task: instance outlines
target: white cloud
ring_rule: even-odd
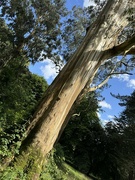
[[[98,111],[97,113],[97,117],[98,116],[100,120],[101,116],[101,115]]]
[[[44,62],[41,62],[45,64],[40,67],[40,68],[42,72],[45,79],[47,80],[51,78],[52,79],[53,79],[57,76],[58,72],[57,73],[56,68],[54,64],[51,60],[47,59],[43,61]]]
[[[94,0],[84,0],[83,5],[83,7],[93,6],[91,5],[95,6],[96,4],[95,5]]]
[[[111,109],[111,105],[109,104],[105,101],[100,101],[99,104],[101,107]]]
[[[116,118],[112,115],[107,115],[106,113],[106,118],[103,118],[101,113],[97,112],[98,118],[99,118],[102,125],[103,126],[105,126],[108,122],[112,122],[115,123],[114,118]]]
[[[121,81],[129,81],[129,77],[131,77],[127,74],[123,74],[122,76],[122,74],[116,77],[117,78]]]
[[[130,79],[128,83],[127,84],[128,87],[135,89],[135,79]]]
[[[103,119],[102,116],[100,119],[103,126],[105,126],[108,122],[112,122],[115,123],[114,118],[115,117],[111,115],[107,115],[107,119]],[[101,115],[100,114],[100,116],[101,116]]]
[[[98,112],[97,113],[98,117],[100,120],[102,126],[104,126],[111,120],[103,119],[101,114]]]
[[[135,89],[135,79],[130,79],[130,75],[126,74],[122,74],[124,75],[115,76],[116,79],[117,77],[120,81],[127,82],[126,85],[127,87]]]
[[[111,120],[115,119],[114,118],[114,116],[110,115],[106,116]]]
[[[103,126],[104,126],[109,122],[111,121],[109,120],[102,119],[101,121]]]
[[[94,6],[96,6],[96,2],[95,4],[94,0],[84,0],[83,5],[83,7]],[[100,1],[102,2],[103,0]]]

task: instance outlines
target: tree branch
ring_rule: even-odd
[[[109,79],[111,75],[108,75],[110,76],[106,76],[108,77],[99,84],[99,85],[92,87],[90,87],[88,92],[91,92],[96,90],[100,88],[105,84],[106,84]]]
[[[107,78],[103,80],[99,85],[92,87],[90,87],[88,92],[94,91],[100,88],[105,84],[106,84],[114,71],[116,67],[115,65],[114,67],[111,71],[110,74],[106,77]]]
[[[107,83],[111,76],[115,75],[124,74],[132,75],[134,74],[124,71],[126,72],[114,72],[114,70],[118,67],[120,63],[122,63],[126,66],[128,66],[128,64],[124,63],[123,62],[121,58],[121,61],[118,61],[111,71],[106,78],[106,79],[103,80],[99,85],[92,87],[88,88],[87,93],[88,92],[94,91],[100,88],[105,84]],[[88,87],[88,85],[86,86]]]
[[[126,55],[130,55],[135,54],[135,33],[130,39],[119,45],[114,47],[114,51],[116,51],[116,53]]]
[[[134,75],[132,73],[126,72],[116,72],[109,74],[109,76],[122,74]]]
[[[113,47],[114,48],[108,49],[104,52],[103,59],[106,59],[114,57],[115,56],[122,55],[126,56],[124,55],[135,55],[135,33],[130,39],[118,45]]]

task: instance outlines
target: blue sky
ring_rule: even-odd
[[[115,116],[119,116],[118,115],[122,110],[123,108],[118,105],[119,101],[110,95],[110,92],[117,95],[118,93],[121,95],[130,95],[135,89],[135,75],[131,76],[127,75],[121,75],[119,76],[109,80],[108,84],[112,86],[111,87],[103,90],[102,95],[106,99],[103,101],[99,102],[99,105],[103,107],[101,108],[105,111],[104,112],[99,114],[101,121],[102,119],[103,124],[110,120]],[[30,71],[44,77],[47,80],[48,84],[52,84],[51,83],[58,73],[57,73],[55,69],[55,65],[48,59],[45,60],[45,61],[37,63],[33,66],[34,65],[30,65]],[[85,6],[86,7],[89,5],[93,5],[93,2],[89,0],[67,0],[67,7],[70,9],[75,5],[83,7]]]
[[[102,107],[102,109],[106,112],[100,113],[100,117],[103,122],[104,123],[110,120],[112,120],[113,116],[118,116],[120,112],[125,108],[118,105],[120,104],[118,104],[120,101],[113,97],[112,97],[110,93],[112,93],[116,95],[119,93],[121,95],[130,95],[135,89],[135,75],[130,76],[125,74],[126,75],[121,75],[117,77],[115,77],[109,80],[108,83],[112,87],[103,90],[102,95],[105,99],[105,100],[100,103],[99,103]]]

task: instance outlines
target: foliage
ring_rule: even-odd
[[[124,111],[121,113],[120,118],[120,120],[118,117],[117,122],[118,120],[121,124],[122,122],[125,128],[128,124],[128,126],[133,125],[135,124],[135,113],[134,115],[135,109],[134,105],[135,99],[135,91],[129,96],[114,95],[112,94],[115,98],[116,98],[120,100],[120,101],[119,105],[125,107]]]
[[[6,180],[4,179],[9,179],[10,176],[10,180],[18,179],[25,180],[27,179],[30,180],[35,176],[36,176],[35,172],[41,172],[42,166],[43,158],[41,154],[40,150],[36,149],[36,151],[33,147],[29,147],[24,153],[23,151],[21,155],[17,156],[15,162],[6,168],[1,173],[1,179]]]
[[[24,138],[26,134],[25,133],[26,128],[29,120],[34,112],[34,111],[47,87],[47,83],[46,82],[43,78],[36,75],[30,73],[26,65],[16,59],[16,61],[12,62],[12,61],[5,67],[0,75],[0,80],[1,78],[0,84],[1,88],[0,97],[0,140],[1,147],[0,148],[0,153],[1,161],[5,164],[7,163],[7,159],[5,162],[5,157],[12,157],[14,153],[19,153],[19,148],[21,144],[22,138]]]
[[[13,48],[9,40],[9,36],[11,35],[11,32],[6,25],[3,19],[1,17],[0,20],[0,53],[1,51],[0,56],[0,66],[1,68],[5,66],[11,58],[12,54]]]
[[[90,180],[90,179],[83,174],[79,172],[67,164],[65,162],[64,152],[62,146],[59,144],[58,144],[54,147],[56,148],[52,150],[48,157],[47,162],[44,167],[40,177],[41,180],[59,180]]]
[[[70,179],[72,180],[76,179],[77,180],[90,180],[89,178],[82,174],[77,171],[64,162],[65,161],[64,154],[63,150],[60,144],[57,144],[57,145],[48,155],[45,159],[42,171],[39,179],[42,180],[66,180]],[[34,173],[35,172],[34,169],[35,168],[39,167],[39,162],[43,160],[43,158],[40,159],[40,155],[39,151],[35,150],[35,148],[32,152],[32,148],[29,148],[29,153],[24,152],[23,154],[22,152],[21,158],[19,155],[16,159],[16,162],[14,163],[15,167],[14,169],[12,166],[7,167],[4,171],[0,173],[1,180],[13,180],[17,178],[18,178],[21,180],[30,180]],[[31,170],[29,171],[31,165],[32,165],[33,171]],[[35,163],[35,165],[32,164]],[[39,158],[40,160],[38,161]]]
[[[1,173],[0,174],[1,180],[12,180],[16,179],[18,173],[19,175],[19,179],[22,180],[26,180],[26,176],[22,171],[18,172],[18,170],[16,171],[12,170],[14,169],[10,167],[7,167],[5,171]]]
[[[134,179],[135,175],[134,167],[135,163],[135,137],[135,112],[134,104],[135,102],[135,91],[133,91],[133,93],[129,96],[127,96],[113,95],[117,98],[122,102],[118,103],[126,108],[121,112],[120,116],[115,118],[115,124],[114,124],[112,129],[117,129],[117,131],[120,135],[121,133],[121,154],[123,154],[123,156],[122,158],[124,159],[125,163],[123,163],[124,167],[121,171],[126,176],[133,176],[129,178],[131,178]]]
[[[101,126],[96,112],[98,107],[97,101],[94,93],[91,94],[88,94],[83,100],[79,106],[77,107],[76,112],[71,119],[64,132],[60,140],[61,145],[62,144],[65,154],[66,161],[73,165],[74,165],[74,167],[81,171],[86,173],[86,175],[89,171],[90,164],[89,155],[90,148],[94,142],[98,144],[98,142],[95,138],[96,134],[93,133],[99,133],[103,131]]]
[[[41,98],[47,87],[47,84],[43,78],[36,75],[30,73],[27,67],[24,66],[20,63],[18,63],[18,59],[14,62],[10,62],[10,64],[6,67],[4,69],[1,75],[0,76],[1,79],[0,84],[1,88],[0,97],[0,103],[1,101],[0,108],[1,122],[1,126],[4,126],[3,122],[8,122],[8,124],[18,123],[16,122],[24,121],[28,119],[32,113],[37,103]]]
[[[62,48],[60,52],[61,52],[61,56],[65,59],[64,60],[68,61],[69,59],[73,54],[79,46],[83,39],[86,34],[86,29],[88,25],[89,21],[89,15],[86,10],[87,9],[82,9],[81,7],[77,7],[75,5],[67,16],[66,19],[64,19],[62,27],[61,38],[62,38],[61,47]],[[65,35],[66,33],[66,37]],[[67,50],[68,48],[68,52]]]
[[[97,6],[90,6],[87,8],[82,8],[77,6],[73,6],[72,10],[68,13],[66,17],[63,21],[62,27],[61,38],[62,39],[61,44],[59,48],[61,48],[60,53],[61,51],[61,55],[64,59],[64,60],[68,61],[69,59],[74,53],[80,45],[85,36],[86,35],[89,28],[92,24],[97,18],[102,9],[105,4],[105,1],[95,1],[96,5]],[[66,37],[65,35],[66,33]],[[68,48],[68,52],[67,50]]]
[[[119,180],[125,180],[130,177],[134,180],[135,150],[135,138],[134,140],[135,135],[134,130],[135,127],[134,122],[134,108],[135,92],[133,92],[131,96],[120,96],[116,97],[120,99],[123,103],[120,104],[126,106],[125,110],[121,113],[120,117],[115,119],[115,121],[107,123],[105,127],[101,126],[98,119],[95,115],[98,107],[95,101],[92,100],[93,97],[90,96],[90,99],[85,98],[80,105],[76,110],[76,116],[72,117],[63,134],[60,140],[60,142],[63,148],[65,156],[65,160],[78,170],[90,176],[93,174],[97,177],[106,180],[118,179]]]
[[[17,57],[22,57],[33,63],[37,61],[42,60],[48,57],[48,58],[57,56],[57,45],[59,45],[60,41],[58,37],[60,33],[61,24],[60,19],[67,14],[65,6],[65,0],[41,0],[37,1],[33,0],[24,0],[22,1],[10,0],[8,1],[3,1],[0,3],[1,7],[0,21],[2,25],[0,29],[1,33],[0,40],[1,45],[0,47],[2,51],[5,47],[7,48],[3,51],[7,53],[7,54],[3,53],[1,60],[1,63],[4,63],[4,65],[11,60]]]
[[[66,176],[64,176],[68,173],[66,171],[64,174],[61,168],[63,167],[61,166],[64,160],[64,156],[63,151],[60,145],[57,145],[56,149],[53,149],[48,156],[47,163],[46,162],[44,168],[43,166],[43,171],[42,171],[40,179],[43,180],[45,179],[50,180],[66,180]]]

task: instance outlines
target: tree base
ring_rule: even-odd
[[[30,147],[28,148],[15,158],[15,159],[11,164],[11,165],[4,170],[1,174],[1,180],[9,179],[10,176],[10,180],[29,180],[38,180],[42,171],[42,167],[45,162],[45,158],[44,156],[39,149],[37,149],[34,147]]]

